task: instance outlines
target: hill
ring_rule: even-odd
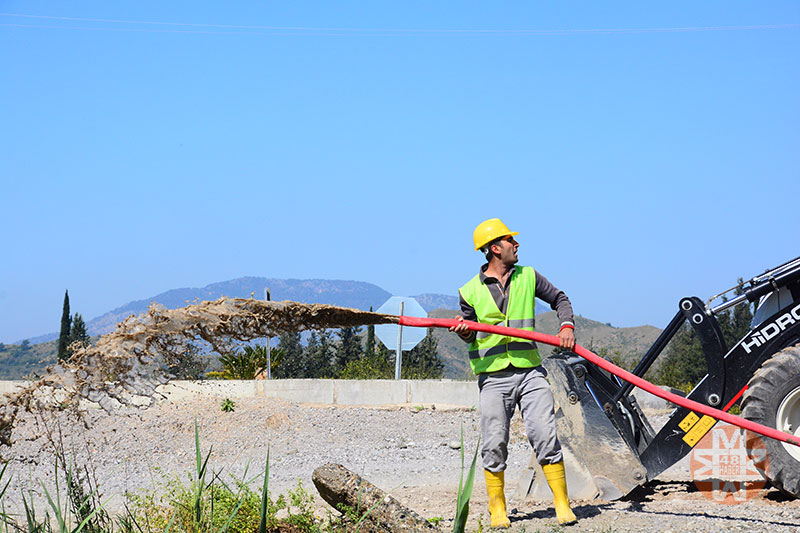
[[[592,351],[604,353],[611,356],[629,368],[639,360],[660,333],[660,329],[650,326],[643,326],[627,328],[618,328],[579,316],[575,316],[578,342]],[[55,363],[56,340],[34,345],[24,344],[0,346],[0,379],[19,379],[34,373],[41,373],[46,365]],[[433,333],[438,342],[439,354],[445,368],[445,377],[453,379],[470,379],[474,378],[469,366],[466,344],[454,334],[442,329],[436,328]],[[556,333],[559,321],[554,311],[537,314],[537,329],[543,332]],[[429,316],[436,318],[454,318],[459,311],[444,309],[437,309],[429,312]],[[549,356],[553,348],[546,345],[540,345],[540,352],[543,357]]]
[[[319,303],[367,310],[370,306],[377,308],[393,295],[372,283],[353,281],[312,279],[308,280],[267,278],[259,277],[244,277],[222,282],[214,283],[202,288],[184,288],[170,290],[147,299],[134,301],[87,322],[87,328],[90,335],[104,334],[112,330],[120,322],[132,314],[139,314],[146,311],[151,302],[156,302],[170,309],[181,307],[196,301],[215,300],[221,297],[248,298],[252,296],[263,300],[265,292],[269,287],[272,301],[289,300],[304,303]]]
[[[113,330],[117,324],[130,316],[145,312],[150,304],[154,302],[163,305],[169,309],[175,309],[197,301],[215,300],[221,297],[248,298],[252,296],[264,299],[265,289],[270,288],[271,299],[275,301],[288,300],[304,303],[318,303],[367,310],[372,306],[375,310],[393,295],[379,286],[369,283],[356,281],[313,279],[304,280],[255,277],[250,276],[211,284],[201,288],[179,288],[169,290],[148,298],[129,302],[88,321],[87,332],[93,336],[102,335]],[[458,310],[458,295],[426,293],[414,297],[427,312],[437,309]],[[53,332],[27,339],[33,345],[57,339],[58,333]],[[550,310],[538,300],[536,306],[537,313]]]
[[[312,279],[307,280],[254,277],[243,277],[235,279],[211,284],[201,288],[182,288],[172,289],[148,298],[129,302],[87,322],[87,330],[90,335],[101,335],[112,331],[118,323],[131,315],[145,312],[152,301],[171,309],[181,307],[199,300],[214,300],[224,296],[229,297],[247,298],[251,297],[264,298],[265,289],[269,288],[273,301],[288,300],[306,303],[319,303],[367,310],[371,307],[376,309],[393,295],[382,288],[370,283],[355,281]],[[420,305],[427,311],[438,308],[458,309],[458,300],[456,296],[429,293],[415,296]],[[46,342],[57,338],[58,334],[53,332],[28,340],[33,344]]]
[[[211,284],[201,288],[182,288],[170,290],[149,298],[130,302],[87,322],[88,334],[95,336],[111,332],[118,323],[131,315],[145,312],[152,301],[170,308],[177,308],[199,300],[213,300],[223,296],[248,298],[252,296],[263,298],[265,289],[269,286],[273,300],[289,300],[307,303],[321,303],[361,309],[377,308],[392,294],[377,286],[366,282],[316,279],[307,280],[254,277],[244,277]],[[648,325],[632,328],[618,328],[578,316],[576,322],[579,343],[594,351],[603,350],[625,362],[638,360],[661,331]],[[20,378],[34,372],[42,372],[45,366],[55,361],[57,333],[52,333],[22,343],[0,347],[0,379]],[[434,333],[439,343],[439,351],[445,366],[445,376],[449,378],[467,378],[471,376],[464,343],[454,335],[438,328]],[[458,296],[426,293],[414,297],[432,317],[451,318],[457,315]],[[537,329],[546,332],[557,332],[557,318],[547,305],[536,301]],[[551,348],[543,345],[540,349],[544,356],[549,355]]]
[[[46,366],[55,363],[57,351],[57,340],[32,345],[24,340],[22,343],[6,345],[0,344],[0,379],[20,379],[28,377],[34,374],[41,374]]]
[[[629,368],[638,362],[660,333],[660,329],[650,326],[642,326],[626,328],[618,328],[580,316],[576,316],[576,337],[579,344],[595,352],[603,352]],[[433,333],[438,342],[440,356],[445,366],[445,376],[449,378],[468,379],[472,377],[467,356],[467,345],[454,334],[438,327]],[[554,335],[558,330],[559,322],[555,312],[551,311],[536,315],[536,330]],[[458,312],[449,310],[440,309],[430,312],[429,316],[437,318],[454,318]],[[539,345],[541,357],[548,357],[552,352],[553,348],[547,345]]]

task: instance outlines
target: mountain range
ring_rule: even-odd
[[[264,299],[266,289],[270,289],[270,296],[273,301],[289,300],[304,303],[318,303],[367,310],[371,307],[375,310],[393,295],[379,286],[370,283],[357,281],[313,279],[286,279],[255,277],[250,276],[210,284],[201,288],[179,288],[169,290],[148,298],[129,302],[87,321],[87,332],[92,336],[101,335],[112,331],[117,324],[131,315],[143,313],[153,301],[170,309],[175,309],[198,301],[215,300],[221,297],[254,298]],[[426,293],[413,296],[427,312],[437,309],[458,310],[458,296],[452,295]],[[57,331],[28,339],[31,344],[46,342],[58,338]],[[537,301],[537,313],[549,310],[546,306]]]
[[[258,277],[243,277],[211,284],[201,288],[185,288],[173,289],[148,298],[129,302],[87,322],[88,333],[92,336],[102,335],[113,330],[119,322],[131,315],[145,312],[150,304],[154,302],[170,308],[178,308],[197,301],[214,300],[221,297],[264,298],[267,287],[273,301],[289,300],[306,303],[320,303],[367,310],[379,308],[392,294],[376,285],[360,281],[282,279]],[[575,319],[577,341],[590,349],[602,352],[629,366],[641,357],[661,331],[651,326],[642,326],[630,328],[618,328],[577,315]],[[58,333],[51,333],[29,340],[32,350],[22,359],[11,355],[12,345],[0,349],[0,374],[6,378],[17,378],[39,370],[54,360]],[[438,341],[439,353],[445,367],[445,377],[463,379],[471,376],[465,345],[457,336],[443,329],[434,328],[433,334]],[[458,314],[458,296],[428,293],[413,296],[431,317],[452,318]],[[558,320],[555,313],[547,305],[536,301],[536,325],[538,331],[555,334],[558,328]],[[551,350],[549,346],[540,346],[541,355],[548,356]]]

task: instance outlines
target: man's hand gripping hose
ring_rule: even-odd
[[[576,344],[573,352],[599,367],[640,388],[652,394],[675,404],[729,423],[764,436],[800,447],[800,438],[795,436],[745,419],[680,396],[670,393],[598,356],[592,352]],[[559,347],[561,340],[557,337],[545,334],[506,327],[452,319],[441,319],[403,316],[399,316],[398,321],[402,326],[451,328],[465,323],[471,331],[479,331],[530,340]]]

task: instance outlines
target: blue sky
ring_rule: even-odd
[[[621,327],[648,324],[664,327],[683,295],[709,296],[800,253],[797,205],[800,194],[800,2],[673,2],[661,4],[592,2],[60,2],[6,0],[0,3],[0,341],[9,342],[57,330],[64,290],[69,288],[72,309],[90,319],[124,303],[177,287],[198,286],[242,276],[350,279],[372,282],[395,294],[455,293],[482,262],[470,243],[473,227],[486,218],[500,217],[519,234],[521,262],[535,267],[571,296],[576,313]]]

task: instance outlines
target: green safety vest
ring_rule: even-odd
[[[531,267],[517,267],[510,277],[506,315],[498,308],[488,288],[477,275],[458,290],[465,301],[476,310],[478,322],[488,324],[505,326],[534,332],[535,318],[534,312],[535,302],[535,270]],[[511,365],[520,368],[529,368],[539,366],[541,361],[536,345],[533,341],[476,331],[476,339],[469,344],[469,356],[471,368],[475,374],[499,371]]]

